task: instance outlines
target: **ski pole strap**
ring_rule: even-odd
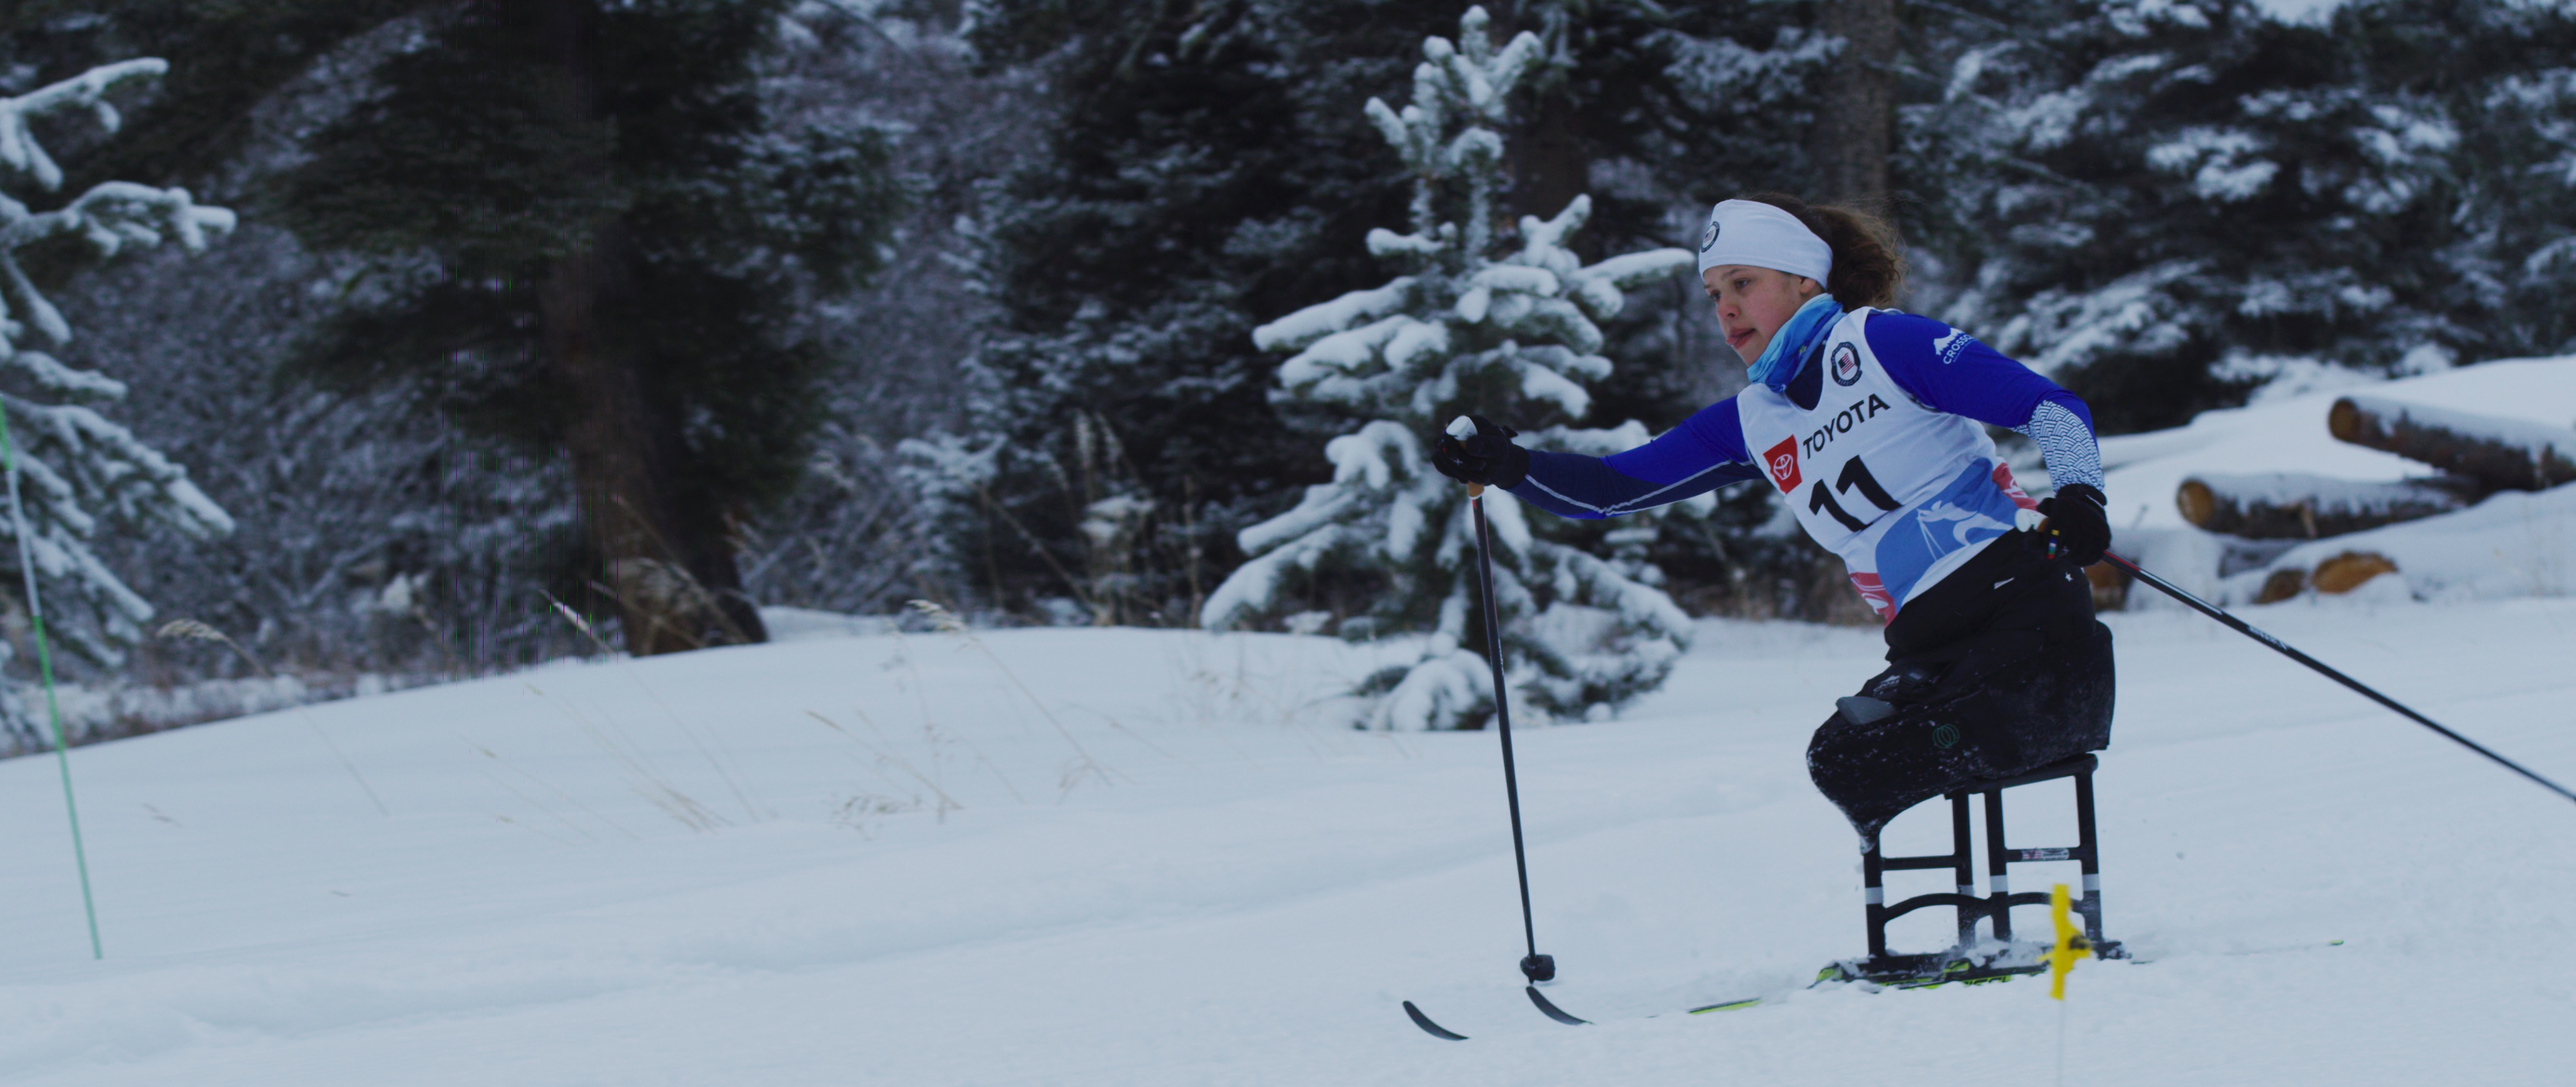
[[[2105,560],[2167,595],[2409,719],[2424,726],[2571,801],[2576,801],[2576,793],[2444,726],[2298,650],[2216,606],[2205,601],[2116,554],[2105,553]]]

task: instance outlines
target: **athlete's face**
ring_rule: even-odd
[[[1804,303],[1824,290],[1812,279],[1775,270],[1741,265],[1729,265],[1709,268],[1701,277],[1727,341],[1747,366],[1759,358],[1776,333]]]

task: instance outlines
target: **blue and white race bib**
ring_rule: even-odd
[[[1980,423],[1923,406],[1885,373],[1862,331],[1874,310],[1864,308],[1845,315],[1828,336],[1819,360],[1824,379],[1814,408],[1801,408],[1784,394],[1756,384],[1736,397],[1745,442],[1813,539],[1842,557],[1854,585],[1883,620],[1892,619],[1903,605],[2012,529],[2017,510],[2034,504],[2018,487]]]

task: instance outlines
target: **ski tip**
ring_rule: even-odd
[[[1590,1025],[1589,1021],[1573,1016],[1559,1008],[1551,1002],[1533,985],[1525,986],[1525,993],[1538,1009],[1550,1018],[1567,1025]]]
[[[1737,1010],[1754,1007],[1763,1003],[1763,998],[1756,997],[1718,1003],[1689,1009],[1688,1014],[1701,1014]]]
[[[1417,1008],[1413,1002],[1408,1000],[1403,1002],[1403,1008],[1414,1024],[1432,1036],[1446,1040],[1460,1041],[1467,1040],[1467,1036],[1453,1032],[1436,1024]]]

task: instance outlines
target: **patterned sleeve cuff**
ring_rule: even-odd
[[[2074,412],[2054,400],[2042,400],[2026,423],[2012,429],[2031,438],[2041,451],[2052,482],[2058,485],[2080,483],[2102,489],[2103,473],[2098,446],[2092,429]]]

